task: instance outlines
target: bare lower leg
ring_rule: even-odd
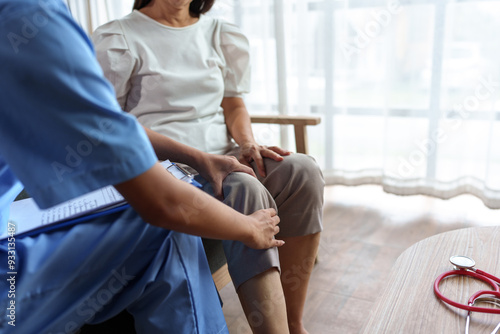
[[[264,272],[241,284],[237,291],[243,309],[253,333],[266,334],[285,334],[289,333],[287,319],[285,301],[280,279],[280,275],[277,268],[272,268]]]
[[[280,261],[281,267],[281,277],[283,289],[285,297],[289,328],[291,334],[304,334],[308,333],[304,328],[302,320],[308,285],[311,273],[314,266],[320,239],[320,233],[298,237],[280,238],[285,241],[285,245],[279,248]]]

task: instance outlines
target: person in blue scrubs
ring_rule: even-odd
[[[169,153],[173,159],[195,165],[216,185],[228,174],[236,171],[254,174],[234,159],[205,154],[172,141],[165,147],[155,147],[155,136],[150,137],[134,118],[120,110],[112,88],[103,76],[88,38],[72,19],[62,0],[0,0],[0,230],[17,223],[8,221],[10,204],[24,187],[42,209],[49,207],[107,185],[114,185],[130,204],[131,208],[76,225],[28,237],[17,237],[15,233],[0,242],[0,333],[74,333],[85,324],[99,323],[127,309],[134,317],[137,333],[225,333],[227,329],[199,236],[240,241],[253,248],[262,249],[283,245],[273,237],[279,230],[279,218],[273,209],[260,210],[250,215],[242,215],[194,187],[171,176],[157,161],[155,150]]]

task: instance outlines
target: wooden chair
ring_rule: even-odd
[[[320,117],[306,116],[296,116],[278,115],[273,116],[251,116],[252,123],[278,124],[281,125],[294,125],[296,152],[299,153],[308,154],[308,144],[307,131],[306,126],[311,125],[316,125],[320,123],[321,119]]]

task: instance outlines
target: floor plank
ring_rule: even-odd
[[[348,334],[361,332],[378,296],[384,288],[384,283],[395,260],[406,248],[427,237],[450,230],[472,226],[491,226],[500,224],[500,210],[488,210],[477,198],[468,195],[464,195],[445,201],[422,196],[401,197],[385,193],[377,186],[362,186],[356,187],[330,186],[325,189],[324,227],[319,248],[319,263],[315,266],[311,279],[304,317],[305,326],[311,334],[336,333]],[[224,314],[231,334],[251,334],[232,284],[229,284],[219,292],[224,302]]]

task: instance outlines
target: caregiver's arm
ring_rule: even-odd
[[[211,197],[190,184],[176,179],[157,162],[152,168],[140,175],[128,181],[115,185],[115,187],[146,222],[156,226],[181,232],[210,238],[240,241],[251,248],[262,249],[284,245],[283,241],[274,239],[274,235],[279,232],[279,219],[274,209],[268,209],[260,210],[248,216],[239,213],[233,209]]]

